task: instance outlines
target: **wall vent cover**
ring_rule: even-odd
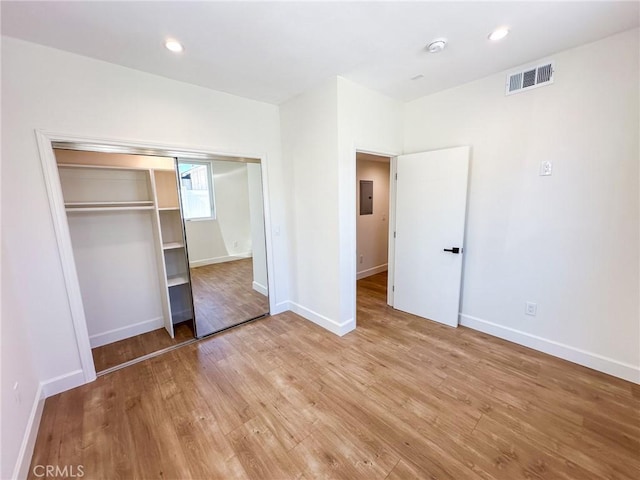
[[[509,95],[533,89],[542,86],[548,85],[553,83],[554,66],[554,62],[546,62],[534,67],[530,67],[514,72],[507,74],[506,83],[506,89],[505,94]]]

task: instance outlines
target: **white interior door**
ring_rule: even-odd
[[[461,283],[462,261],[468,178],[469,146],[397,156],[396,212],[395,221],[394,308],[451,326],[457,326]]]

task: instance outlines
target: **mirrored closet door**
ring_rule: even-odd
[[[269,309],[261,165],[259,161],[229,159],[201,160],[178,158],[178,169],[182,214],[186,236],[192,294],[195,313],[195,330],[199,338],[268,314]]]

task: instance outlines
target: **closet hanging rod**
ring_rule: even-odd
[[[76,202],[65,202],[65,207],[72,207],[111,206],[152,206],[154,202],[151,200],[145,200],[141,201],[137,200],[131,201],[98,201]]]

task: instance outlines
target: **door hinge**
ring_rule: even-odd
[[[392,292],[395,292],[395,287],[393,284],[392,288]]]
[[[399,179],[398,178],[398,174],[396,172],[395,174],[395,180]]]
[[[396,237],[396,233],[394,230],[393,236],[394,240]]]

